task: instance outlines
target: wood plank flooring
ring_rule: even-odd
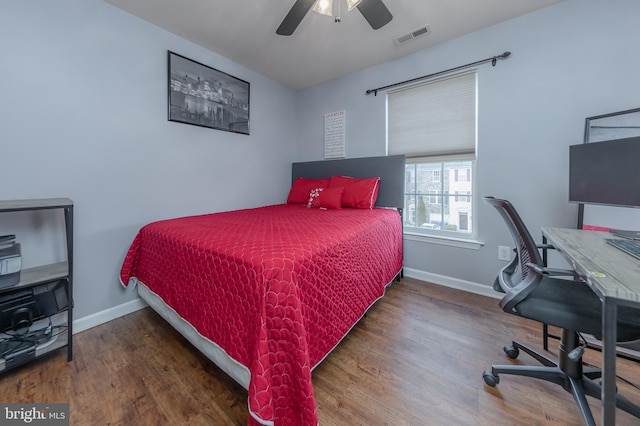
[[[508,361],[501,348],[515,338],[541,349],[541,326],[537,323],[506,314],[499,309],[496,300],[406,278],[391,285],[387,293],[314,372],[313,379],[321,425],[412,425],[583,425],[572,397],[559,386],[533,379],[503,375],[497,388],[486,387],[481,373],[492,365],[512,362],[535,364],[525,353],[516,361]],[[148,308],[74,335],[74,360],[67,364],[64,350],[0,376],[0,402],[70,402],[71,425],[247,425],[247,392],[205,358],[151,309]],[[618,375],[640,385],[640,364],[626,360],[618,360]],[[618,379],[619,392],[640,405],[640,390]],[[639,425],[640,421],[618,410],[617,425]],[[600,402],[589,398],[596,421],[600,424]],[[600,353],[589,351],[584,359],[599,366]],[[550,341],[550,356],[555,357],[557,341]]]

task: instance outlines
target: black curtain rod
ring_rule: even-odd
[[[377,91],[403,85],[425,79],[444,74],[459,70],[488,62],[492,62],[492,66],[496,65],[498,59],[504,59],[508,58],[511,54],[511,52],[507,51],[502,54],[464,65],[442,71],[423,76],[381,87],[374,89],[370,89],[366,91],[366,94],[374,93],[374,96],[377,96]]]

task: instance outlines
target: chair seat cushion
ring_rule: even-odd
[[[598,339],[602,339],[602,302],[586,283],[569,280],[550,278],[545,276],[534,290],[521,302],[515,306],[515,314],[560,328],[591,334]],[[640,315],[638,310],[622,306],[618,306],[618,317],[617,341],[621,342],[635,340],[640,338]]]

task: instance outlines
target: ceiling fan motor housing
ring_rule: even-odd
[[[383,2],[383,0],[364,0],[356,4],[357,8],[373,29],[377,30],[391,21],[393,17]],[[292,7],[276,31],[277,35],[283,35],[287,36],[292,35],[305,16],[312,8],[317,0],[296,0]],[[341,22],[341,17],[338,15],[333,18],[335,23]]]

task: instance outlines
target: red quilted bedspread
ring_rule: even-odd
[[[385,287],[402,268],[402,230],[398,211],[386,209],[361,210],[353,209],[323,210],[285,204],[160,221],[144,226],[135,237],[122,266],[120,277],[125,286],[133,276],[159,296],[202,335],[219,345],[231,357],[248,368],[251,375],[248,392],[249,409],[252,417],[249,422],[280,425],[316,425],[318,420],[310,372],[338,343],[376,300],[384,295]]]

